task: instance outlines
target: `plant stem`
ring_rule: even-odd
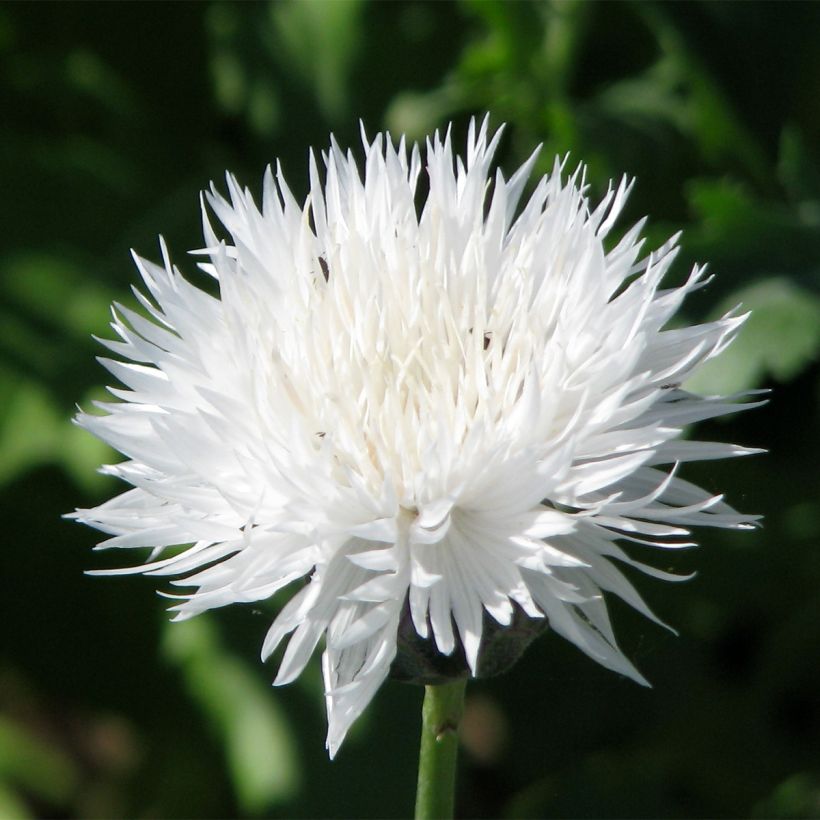
[[[450,683],[426,686],[422,714],[422,727],[415,815],[416,820],[448,820],[453,817],[456,764],[458,745],[458,731],[463,712],[466,679],[459,679]]]

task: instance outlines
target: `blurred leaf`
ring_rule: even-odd
[[[671,128],[686,141],[693,160],[699,164],[740,163],[743,169],[760,178],[765,178],[766,163],[753,137],[733,114],[730,102],[724,98],[708,74],[698,66],[669,23],[658,22],[658,36],[663,51],[658,60],[643,73],[631,76],[607,86],[586,109],[588,115],[608,118],[621,126],[628,123],[652,140],[669,143],[670,139],[657,130],[659,126]]]
[[[430,92],[404,91],[396,95],[385,115],[386,126],[392,133],[403,134],[410,140],[420,140],[433,131],[457,106],[454,90],[451,85],[447,85]]]
[[[89,493],[98,493],[104,485],[113,483],[111,478],[100,473],[99,469],[102,464],[118,463],[123,458],[114,449],[74,423],[72,417],[61,417],[58,431],[59,445],[54,458],[63,468],[77,486]],[[110,396],[100,388],[95,388],[80,400],[80,407],[87,411],[92,401],[101,399],[110,400]]]
[[[0,782],[11,782],[39,797],[52,803],[59,804],[67,802],[77,787],[78,774],[72,761],[53,746],[7,718],[0,716]]]
[[[46,392],[32,383],[21,383],[20,379],[0,370],[0,392],[7,397],[0,412],[0,486],[35,464],[51,460],[59,444],[58,430],[61,420]]]
[[[89,96],[119,115],[133,114],[137,106],[130,87],[96,53],[83,48],[76,48],[68,54],[66,62],[66,79],[69,86],[73,86],[78,92]]]
[[[783,526],[789,537],[794,540],[811,539],[820,531],[820,508],[815,498],[810,501],[805,501],[790,505],[784,512],[783,519]]]
[[[816,204],[820,197],[820,165],[812,155],[803,133],[796,126],[787,126],[782,130],[778,164],[778,177],[792,199],[798,202],[812,201]],[[820,223],[816,208],[813,213],[816,222]]]
[[[6,399],[0,408],[0,484],[9,482],[28,469],[43,463],[60,463],[85,489],[92,490],[105,481],[95,472],[101,461],[111,460],[112,450],[72,424],[73,407],[58,400],[59,386],[73,357],[92,350],[91,332],[102,333],[107,324],[114,292],[90,278],[66,259],[42,252],[29,252],[6,257],[0,265],[0,289],[12,311],[2,314],[3,321],[0,327],[0,390]],[[77,384],[71,381],[70,385],[76,398]],[[81,400],[90,402],[92,397],[87,395]]]
[[[663,84],[670,83],[668,90],[680,95],[685,102],[685,115],[678,123],[686,129],[699,148],[699,154],[710,163],[722,163],[732,166],[739,164],[751,176],[765,183],[769,177],[765,155],[754,134],[743,122],[736,112],[732,99],[724,93],[717,76],[697,57],[698,44],[688,39],[663,3],[639,3],[634,6],[654,32],[663,53],[663,60],[667,65]]]
[[[0,780],[0,816],[6,820],[26,820],[33,816],[23,801],[18,798],[14,791]]]
[[[361,0],[312,0],[305,2],[288,1],[270,4],[270,13],[288,62],[313,89],[322,112],[329,121],[336,122],[349,114],[350,96],[348,84],[353,65],[359,53],[360,19],[363,6]]]
[[[792,776],[778,786],[767,799],[758,804],[752,812],[752,817],[759,818],[775,818],[779,820],[790,820],[800,818],[815,818],[820,816],[820,781],[815,774],[800,773]]]
[[[546,137],[549,146],[545,154],[566,151],[571,145],[577,149],[578,124],[570,99],[570,87],[581,55],[589,4],[579,2],[509,3],[502,0],[463,3],[465,7],[482,25],[478,34],[463,50],[454,71],[447,76],[439,87],[428,91],[406,90],[396,95],[387,113],[388,126],[396,131],[409,126],[409,136],[421,137],[462,111],[489,112],[496,121],[515,122],[515,139],[521,142],[527,155],[538,141]]]
[[[658,775],[662,764],[660,756],[653,756],[645,750],[633,749],[621,750],[617,753],[612,751],[596,753],[581,761],[576,761],[572,766],[536,781],[512,797],[502,813],[506,818],[536,817],[598,817],[597,806],[607,806],[607,817],[650,817],[659,815],[663,800],[664,782]]]
[[[57,403],[46,389],[33,380],[25,380],[0,367],[0,393],[7,398],[0,407],[0,487],[33,467],[45,463],[59,463],[79,485],[92,492],[108,480],[96,471],[100,464],[118,459],[111,448],[90,434],[74,425],[70,417],[62,413]]]
[[[686,194],[697,223],[686,232],[683,249],[688,260],[708,261],[718,275],[710,290],[725,295],[728,290],[775,271],[820,294],[820,214],[812,214],[811,207],[794,207],[776,199],[766,199],[753,195],[746,184],[728,178],[716,179],[698,178],[686,184]]]
[[[716,315],[722,315],[739,304],[751,313],[733,344],[718,357],[707,362],[703,367],[686,385],[687,389],[704,394],[728,394],[758,386],[770,375],[781,382],[791,380],[816,357],[820,346],[820,299],[802,290],[785,279],[771,278],[735,292],[716,310]]]
[[[103,286],[67,260],[50,254],[34,252],[3,259],[0,278],[0,285],[7,295],[18,307],[33,318],[46,321],[85,340],[94,332],[99,332],[106,327],[110,317],[110,306],[114,296],[114,291]]]
[[[267,50],[261,46],[268,46],[273,38],[272,26],[264,13],[264,7],[257,5],[253,13],[260,12],[254,34],[254,41],[248,43],[248,19],[232,3],[215,3],[207,9],[206,24],[214,45],[209,60],[216,104],[231,117],[244,115],[251,131],[268,140],[280,125],[281,105]]]
[[[240,113],[246,96],[246,79],[241,63],[235,54],[225,49],[215,50],[211,60],[211,72],[214,83],[214,92],[217,100],[224,112],[234,115]]]
[[[206,615],[199,615],[197,619],[165,625],[164,649],[166,656],[181,668],[188,690],[221,737],[239,802],[245,812],[256,814],[292,798],[300,787],[301,775],[294,736],[287,717],[279,707],[275,694],[259,674],[248,670],[245,665],[220,646],[216,631]]]

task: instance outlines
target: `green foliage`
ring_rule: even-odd
[[[820,299],[809,292],[802,290],[785,278],[769,278],[736,292],[717,309],[716,314],[721,315],[740,305],[751,314],[736,340],[723,354],[707,363],[687,384],[688,389],[705,394],[713,395],[738,392],[758,386],[771,376],[779,382],[786,382],[800,374],[814,359],[820,346]]]
[[[682,633],[673,640],[615,607],[622,643],[656,687],[648,693],[598,669],[550,636],[540,639],[510,675],[475,685],[510,744],[466,732],[459,809],[464,816],[817,816],[820,632],[817,487],[820,320],[820,4],[605,2],[290,0],[241,4],[212,0],[195,4],[8,4],[0,6],[0,177],[4,184],[0,265],[0,488],[6,525],[2,572],[10,588],[4,622],[8,639],[0,657],[0,816],[406,816],[413,796],[419,693],[395,683],[385,687],[332,766],[325,760],[318,669],[294,686],[273,691],[257,650],[276,604],[156,627],[165,618],[143,578],[121,585],[83,577],[81,569],[106,565],[107,555],[89,552],[95,535],[58,520],[66,510],[100,501],[116,489],[94,469],[118,457],[70,423],[75,408],[106,397],[92,334],[107,336],[111,300],[134,304],[129,247],[156,257],[156,234],[163,230],[178,264],[194,272],[183,251],[198,244],[197,192],[230,168],[253,188],[266,164],[280,157],[294,191],[304,195],[306,148],[324,146],[331,129],[343,145],[357,142],[359,123],[419,137],[451,120],[458,137],[473,114],[509,123],[500,156],[508,171],[541,143],[540,170],[548,170],[556,153],[587,162],[593,195],[623,173],[638,177],[627,218],[650,214],[650,246],[684,228],[678,277],[696,262],[708,262],[716,278],[686,305],[692,319],[707,318],[740,306],[753,312],[734,345],[687,386],[712,394],[772,386],[770,406],[723,425],[704,425],[703,438],[730,438],[771,451],[766,458],[698,467],[689,474],[707,486],[736,488],[729,501],[766,515],[763,529],[743,539],[707,532],[704,551],[674,558],[675,570],[699,569],[699,579],[672,591],[641,585],[655,610]],[[4,683],[9,675],[39,695],[30,702]]]
[[[68,756],[53,748],[45,740],[35,736],[24,728],[5,718],[0,718],[0,783],[18,786],[57,804],[68,801],[78,786],[78,773],[73,762]],[[21,811],[19,803],[14,804],[11,792],[7,791],[6,806],[15,814],[25,813]]]
[[[770,818],[794,820],[798,818],[817,817],[820,813],[820,784],[816,775],[801,773],[789,778],[777,787],[768,798],[756,807],[753,816],[759,818]]]
[[[165,626],[164,649],[166,656],[181,668],[189,694],[213,725],[225,753],[237,794],[238,803],[243,812],[251,814],[263,813],[268,807],[291,800],[300,787],[301,772],[297,768],[294,733],[291,725],[261,674],[232,656],[220,646],[216,633],[206,615],[193,621]]]
[[[322,115],[330,122],[339,122],[341,118],[350,116],[349,80],[354,62],[361,53],[361,39],[362,29],[360,19],[363,8],[362,0],[319,0],[318,2],[277,4],[269,7],[274,30],[278,35],[284,51],[284,62],[299,73],[317,101]]]

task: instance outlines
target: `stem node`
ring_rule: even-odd
[[[422,714],[422,727],[415,815],[416,820],[448,820],[453,817],[456,764],[458,745],[458,731],[463,711],[466,679],[462,678],[445,684],[426,686]]]

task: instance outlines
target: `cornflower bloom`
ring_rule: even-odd
[[[608,248],[606,241],[632,186],[624,180],[591,206],[581,169],[564,180],[560,162],[518,206],[536,160],[535,154],[508,179],[490,167],[500,134],[488,135],[487,121],[469,130],[465,157],[454,157],[449,133],[426,141],[427,196],[417,209],[422,153],[382,134],[364,144],[364,170],[332,140],[322,173],[311,154],[309,198],[297,202],[278,168],[265,174],[262,207],[228,175],[229,200],[212,188],[203,201],[205,271],[219,286],[216,297],[183,277],[162,245],[163,265],[135,257],[149,296],[136,293],[146,315],[116,305],[112,326],[119,339],[104,342],[119,358],[102,362],[123,385],[101,415],[79,414],[78,423],[123,453],[126,461],[103,469],[134,488],[74,517],[111,535],[99,548],[153,548],[146,563],[119,571],[171,577],[189,591],[172,606],[178,620],[227,604],[265,600],[287,586],[292,594],[263,641],[262,656],[268,658],[290,634],[275,683],[287,684],[301,673],[321,639],[331,756],[395,665],[400,635],[416,636],[435,656],[461,656],[470,675],[481,672],[483,638],[518,621],[546,624],[603,666],[646,683],[617,645],[603,595],[610,592],[657,621],[621,568],[625,565],[666,580],[678,580],[624,551],[686,547],[691,525],[746,528],[755,520],[675,474],[680,463],[753,453],[735,445],[681,439],[684,425],[738,410],[743,397],[700,397],[680,386],[703,362],[721,353],[745,318],[732,313],[707,324],[666,328],[685,297],[708,281],[699,266],[680,287],[659,288],[676,254],[676,238],[642,257],[641,221]],[[211,227],[209,208],[222,224],[226,241]]]

